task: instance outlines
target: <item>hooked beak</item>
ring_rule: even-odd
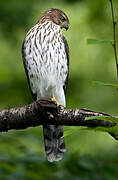
[[[67,25],[65,26],[66,32],[69,28],[69,25]]]

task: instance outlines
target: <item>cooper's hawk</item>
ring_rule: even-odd
[[[65,99],[65,95],[67,87],[68,79],[69,57],[69,50],[67,42],[62,32],[62,28],[68,29],[69,20],[65,13],[61,10],[52,8],[46,11],[41,17],[35,26],[30,29],[26,36],[24,40],[22,49],[23,59],[24,65],[28,80],[30,89],[34,100],[40,99],[56,101],[57,102],[65,107],[66,106]],[[63,154],[66,150],[64,141],[62,127],[58,125],[43,125],[44,138],[45,148],[47,158],[50,162],[55,161],[62,160]]]

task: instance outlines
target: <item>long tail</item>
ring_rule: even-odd
[[[63,155],[63,154],[66,150],[65,147],[64,138],[61,136],[63,136],[63,132],[62,127],[58,125],[59,126],[55,125],[45,125],[43,126],[44,138],[45,150],[47,158],[47,160],[51,162],[56,161],[58,161],[62,159]]]

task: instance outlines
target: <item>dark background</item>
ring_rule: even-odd
[[[70,49],[70,71],[69,84],[67,98],[67,108],[85,108],[97,111],[103,111],[107,113],[118,114],[118,91],[110,87],[103,86],[101,87],[93,86],[93,81],[99,81],[112,83],[116,83],[116,70],[112,45],[108,44],[87,45],[86,41],[88,38],[103,39],[108,39],[112,40],[112,25],[110,4],[108,0],[91,1],[89,0],[59,0],[61,1],[52,0],[48,1],[36,0],[4,0],[0,0],[0,109],[26,105],[33,101],[30,94],[23,66],[21,52],[22,43],[26,33],[37,21],[45,10],[52,7],[62,9],[68,16],[70,20],[70,29],[64,33],[68,41]],[[20,131],[10,131],[7,133],[0,133],[0,180],[4,179],[5,180],[54,180],[52,179],[61,180],[82,180],[113,180],[118,179],[118,173],[117,169],[118,165],[118,143],[112,137],[105,133],[99,132],[93,132],[81,130],[78,127],[74,128],[64,127],[66,145],[67,149],[63,160],[57,163],[49,163],[45,158],[41,126]],[[116,13],[118,12],[117,1],[114,1]]]

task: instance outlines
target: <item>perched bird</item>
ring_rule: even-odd
[[[60,104],[66,107],[65,96],[68,82],[69,62],[69,50],[67,42],[62,32],[62,28],[68,29],[69,25],[69,20],[66,14],[62,11],[58,9],[52,8],[44,13],[40,18],[36,25],[33,26],[26,35],[23,44],[22,49],[22,53],[24,65],[28,81],[32,96],[34,100],[53,100],[56,104]],[[62,127],[58,125],[43,125],[44,140],[45,148],[47,158],[50,162],[54,161],[58,161],[62,159],[63,154],[66,150],[64,141]]]

